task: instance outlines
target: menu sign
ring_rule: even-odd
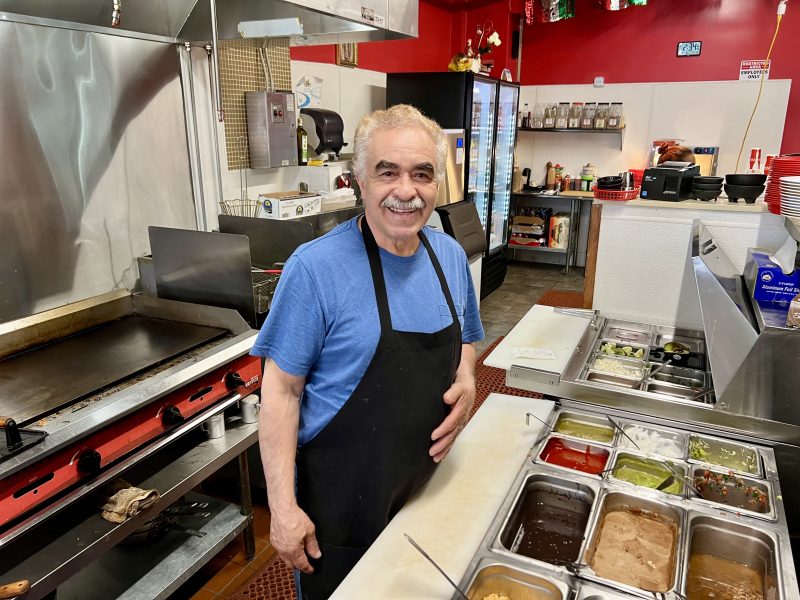
[[[763,73],[764,79],[769,79],[770,61],[760,60],[745,60],[741,62],[739,80],[760,80]]]

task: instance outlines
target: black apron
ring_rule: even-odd
[[[450,408],[442,399],[454,380],[461,356],[461,328],[450,292],[440,265],[425,235],[420,230],[419,237],[433,264],[453,320],[451,325],[435,333],[401,332],[393,329],[378,247],[364,217],[362,230],[374,286],[380,320],[381,332],[377,348],[363,377],[345,404],[316,437],[297,451],[297,502],[314,523],[322,555],[320,559],[310,561],[315,570],[313,574],[300,574],[301,600],[320,600],[328,598],[402,506],[433,475],[436,465],[429,453],[432,433],[449,414]]]

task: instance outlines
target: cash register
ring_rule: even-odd
[[[652,200],[679,201],[691,198],[692,181],[694,176],[700,176],[700,166],[690,162],[666,161],[660,165],[648,168],[644,171],[640,195],[641,199]]]

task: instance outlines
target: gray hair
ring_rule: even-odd
[[[366,176],[368,167],[367,162],[368,149],[374,133],[382,129],[402,129],[410,127],[420,127],[430,136],[435,145],[436,151],[436,160],[434,178],[436,182],[441,181],[444,175],[447,152],[447,142],[446,137],[441,128],[436,122],[423,115],[418,109],[406,104],[398,104],[383,110],[377,110],[363,117],[356,128],[354,140],[354,149],[353,170],[356,177],[362,179]]]

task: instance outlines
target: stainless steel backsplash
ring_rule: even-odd
[[[25,24],[0,22],[0,80],[3,89],[0,104],[0,255],[0,321],[11,320],[119,288],[132,288],[138,279],[136,256],[148,253],[148,225],[196,228],[177,46],[171,44]]]

